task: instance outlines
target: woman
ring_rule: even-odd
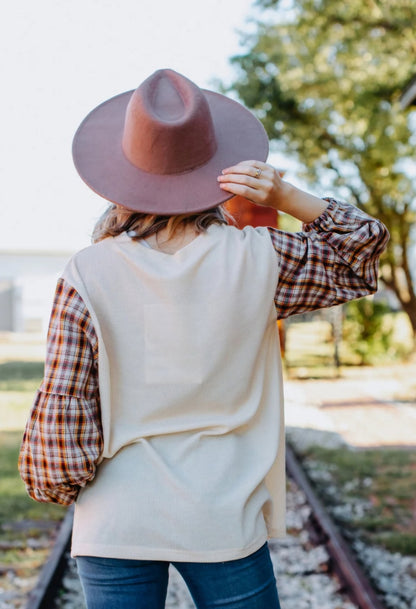
[[[376,290],[378,258],[388,239],[385,226],[348,204],[316,198],[284,182],[274,168],[265,163],[269,147],[263,127],[245,108],[222,95],[203,90],[175,71],[159,70],[133,91],[118,96],[93,109],[75,134],[73,153],[77,170],[91,188],[113,203],[95,228],[94,244],[72,257],[58,283],[49,331],[45,377],[35,400],[23,440],[19,465],[29,493],[36,500],[66,504],[76,501],[72,545],[89,609],[164,608],[170,562],[182,573],[198,608],[225,607],[236,609],[279,608],[279,602],[266,539],[284,535],[284,440],[281,363],[275,319],[357,298]],[[293,235],[269,227],[238,229],[228,224],[221,204],[235,194],[290,214],[304,222],[304,231]]]

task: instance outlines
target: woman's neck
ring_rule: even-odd
[[[145,239],[151,248],[165,253],[172,254],[186,246],[198,236],[198,233],[193,226],[187,225],[176,230],[172,236],[169,239],[168,228],[162,229],[156,233]]]

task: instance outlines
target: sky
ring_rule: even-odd
[[[215,78],[230,82],[234,73],[229,61],[230,56],[241,51],[239,31],[250,31],[247,18],[254,15],[253,0],[187,0],[142,2],[138,0],[21,0],[7,3],[0,27],[0,56],[3,62],[2,73],[0,160],[0,250],[76,250],[89,244],[93,224],[106,207],[106,201],[92,192],[80,179],[73,166],[71,152],[73,134],[84,116],[96,105],[118,93],[136,88],[146,77],[159,68],[169,67],[181,72],[202,87],[214,88]]]

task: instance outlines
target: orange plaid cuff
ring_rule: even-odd
[[[352,205],[328,199],[329,204],[324,213],[312,223],[304,225],[302,232],[290,233],[272,228],[268,228],[279,262],[279,278],[275,298],[275,302],[278,318],[335,305],[375,292],[377,288],[378,260],[387,243],[389,235],[384,225]]]

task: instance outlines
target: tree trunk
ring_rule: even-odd
[[[405,303],[401,303],[404,311],[408,316],[413,332],[414,347],[416,350],[416,298],[414,298],[409,301]]]
[[[408,317],[412,329],[413,335],[414,347],[416,350],[416,296],[412,288],[408,297],[404,297],[402,288],[400,289],[395,279],[390,278],[392,277],[386,277],[382,274],[381,278],[387,288],[391,289],[394,293],[399,301],[403,311],[405,312]]]

